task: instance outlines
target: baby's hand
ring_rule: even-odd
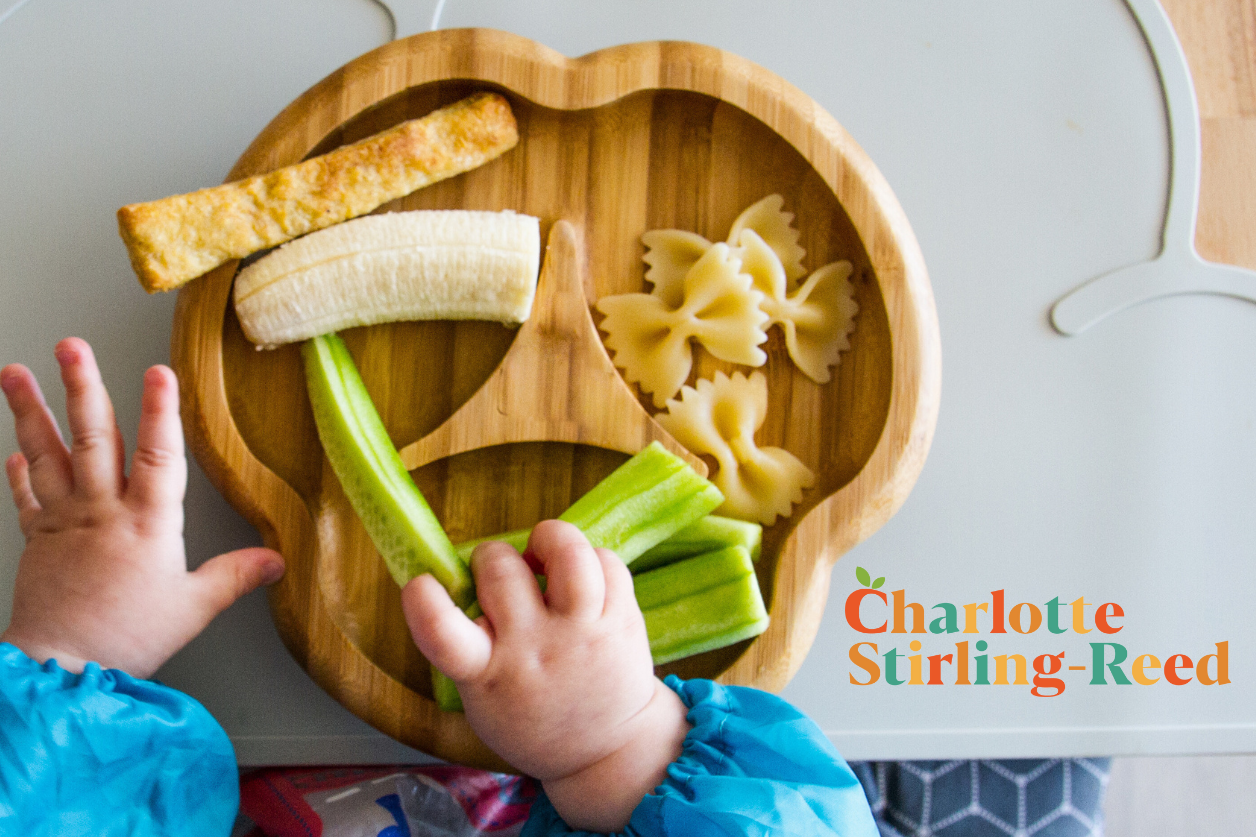
[[[0,369],[0,383],[15,417],[20,452],[7,459],[6,470],[26,542],[17,573],[11,622],[0,641],[11,642],[40,663],[54,657],[67,670],[80,671],[88,660],[144,679],[207,626],[211,619],[243,594],[282,575],[283,559],[271,549],[251,548],[221,555],[188,573],[183,540],[183,500],[187,474],[175,376],[167,367],[150,367],[145,376],[137,444],[129,477],[124,473],[125,455],[113,411],[89,345],[72,337],[58,344],[56,352],[66,390],[71,446],[68,451],[31,371],[17,364]]]
[[[543,595],[526,560],[505,543],[485,543],[476,549],[471,563],[484,616],[472,623],[453,603],[444,589],[430,574],[414,579],[402,592],[407,621],[420,651],[458,685],[470,724],[487,745],[519,769],[543,781],[549,799],[570,827],[605,832],[622,830],[639,801],[663,779],[667,766],[678,757],[688,728],[684,703],[654,675],[643,618],[637,605],[628,568],[609,550],[594,550],[576,527],[559,521],[545,521],[533,529],[527,553],[536,558],[548,583]]]

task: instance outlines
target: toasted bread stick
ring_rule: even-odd
[[[422,187],[482,165],[513,147],[518,139],[516,123],[507,101],[496,93],[479,93],[418,119],[411,120],[359,142],[272,172],[182,195],[122,207],[118,212],[119,230],[142,286],[150,293],[174,289],[224,263],[363,214]]]

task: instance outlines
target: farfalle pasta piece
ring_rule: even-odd
[[[683,303],[683,285],[686,274],[711,247],[711,243],[701,235],[681,230],[650,230],[642,235],[642,241],[648,249],[643,258],[648,267],[644,278],[654,286],[652,293],[674,309]]]
[[[683,230],[665,229],[648,231],[641,236],[647,250],[643,258],[648,266],[646,278],[653,286],[653,293],[675,308],[681,304],[683,278],[688,271],[713,244],[699,234]],[[791,225],[794,215],[783,211],[784,198],[778,194],[771,194],[745,209],[733,222],[727,242],[732,247],[737,247],[742,230],[751,229],[776,253],[782,264],[790,288],[805,272],[801,264],[806,251],[796,243],[801,233]]]
[[[789,517],[793,504],[801,502],[803,490],[815,484],[815,474],[789,452],[777,447],[757,447],[753,436],[765,420],[767,405],[767,378],[758,371],[748,377],[738,372],[729,377],[718,371],[713,380],[699,380],[694,388],[684,386],[680,399],[667,402],[668,411],[655,418],[679,442],[694,453],[711,455],[717,460],[718,469],[711,479],[726,497],[725,503],[716,510],[719,514],[758,522],[769,527],[778,516]]]
[[[792,290],[797,280],[807,273],[801,263],[806,251],[797,242],[801,234],[792,224],[794,215],[783,210],[784,198],[778,194],[772,194],[760,200],[743,211],[733,223],[727,241],[732,246],[738,246],[744,230],[753,230],[777,256],[783,268],[788,290]]]
[[[755,288],[764,295],[763,308],[769,319],[763,330],[780,324],[790,357],[805,375],[820,385],[831,380],[830,368],[839,361],[840,352],[850,348],[849,338],[858,309],[849,278],[853,268],[848,261],[836,261],[818,269],[799,285],[806,272],[801,263],[806,251],[797,244],[800,232],[792,226],[794,215],[783,210],[784,198],[774,193],[751,205],[734,220],[727,241],[735,256],[743,260],[742,270],[752,275]],[[647,249],[644,259],[648,266],[646,278],[653,286],[652,294],[674,309],[684,302],[683,284],[685,275],[713,245],[702,236],[692,232],[669,229],[649,231],[641,237]]]
[[[769,318],[764,330],[778,324],[782,327],[790,357],[802,372],[818,384],[827,383],[831,376],[830,367],[838,362],[840,352],[850,348],[849,336],[853,329],[858,306],[853,297],[854,289],[850,281],[852,266],[849,261],[836,261],[817,269],[792,294],[788,289],[788,275],[777,254],[754,229],[746,228],[739,233],[738,245],[742,258],[743,270],[752,276],[755,288],[765,295],[761,306]]]
[[[749,366],[763,366],[767,354],[758,346],[767,340],[763,327],[768,317],[761,309],[762,293],[752,288],[752,278],[741,270],[741,260],[726,244],[714,244],[687,270],[682,283],[682,302],[677,308],[658,295],[638,293],[603,297],[596,306],[605,316],[600,328],[607,333],[606,345],[614,354],[614,360],[629,381],[637,382],[644,391],[652,393],[655,406],[660,407],[685,383],[692,366],[690,339],[696,340],[717,359]]]

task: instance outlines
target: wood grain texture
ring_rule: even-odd
[[[1199,216],[1195,244],[1202,258],[1256,269],[1256,164],[1256,0],[1162,0],[1186,54],[1199,102],[1201,121],[1202,161]]]
[[[584,253],[580,235],[568,220],[560,220],[551,227],[532,309],[500,364],[472,397],[436,429],[398,452],[409,471],[460,453],[501,445],[542,440],[586,445],[633,454],[657,440],[705,477],[708,465],[673,439],[642,407],[603,349],[586,300],[583,277]]]
[[[796,672],[818,629],[833,561],[878,528],[903,502],[919,474],[935,428],[940,386],[940,351],[936,314],[921,254],[900,207],[874,165],[835,121],[802,93],[756,65],[715,49],[680,43],[636,43],[571,60],[520,37],[486,30],[452,30],[419,35],[370,52],[325,79],[278,115],[242,156],[229,178],[263,172],[358,139],[484,88],[508,97],[519,123],[520,145],[493,163],[386,205],[385,210],[426,208],[511,209],[535,215],[573,253],[582,241],[584,310],[602,295],[646,290],[640,235],[648,229],[676,227],[721,240],[739,211],[765,195],[779,191],[796,217],[808,269],[849,258],[860,311],[852,341],[830,383],[818,386],[793,368],[778,330],[768,342],[769,414],[757,441],[791,450],[819,476],[792,517],[766,530],[759,574],[772,619],[768,632],[752,641],[671,664],[663,669],[777,690]],[[257,353],[244,339],[227,300],[237,265],[231,263],[180,290],[171,343],[190,447],[219,489],[288,560],[288,573],[270,594],[275,621],[288,648],[317,682],[350,710],[392,737],[451,761],[502,768],[458,715],[439,712],[430,698],[428,669],[405,631],[396,588],[342,494],[317,442],[296,347]],[[611,381],[622,395],[602,400],[555,391],[558,383],[606,373],[605,357],[565,353],[553,343],[519,349],[552,356],[552,370],[529,379],[540,391],[526,399],[509,396],[513,374],[484,385],[524,333],[487,323],[392,323],[343,332],[394,443],[407,451],[413,476],[454,541],[525,526],[558,513],[649,439],[651,402],[620,381]],[[485,421],[486,428],[428,437],[466,404],[485,418],[538,404],[545,420]],[[736,369],[697,350],[691,381]],[[619,422],[638,425],[628,442],[611,442]]]

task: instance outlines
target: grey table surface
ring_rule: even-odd
[[[614,43],[665,38],[701,41],[745,55],[797,85],[838,118],[880,167],[906,210],[928,263],[943,334],[943,402],[933,449],[916,489],[896,518],[836,565],[827,613],[808,659],[784,694],[814,717],[849,758],[985,757],[1256,751],[1255,651],[1249,609],[1256,540],[1248,511],[1256,498],[1255,306],[1229,299],[1184,297],[1133,308],[1075,339],[1057,336],[1046,320],[1052,302],[1090,277],[1156,255],[1169,161],[1164,110],[1154,66],[1129,11],[1118,0],[751,2],[508,3],[448,0],[440,25],[506,28],[574,56]],[[389,37],[387,16],[369,0],[177,2],[30,0],[0,22],[0,362],[21,361],[35,369],[58,413],[64,409],[51,349],[58,338],[77,333],[96,347],[128,443],[133,443],[142,371],[167,358],[173,295],[147,297],[135,282],[114,226],[117,206],[215,184],[269,119],[316,80]],[[870,639],[909,655],[908,637],[860,635],[845,622],[841,604],[856,587],[856,564],[922,604],[983,602],[999,588],[1014,602],[1118,602],[1126,613],[1118,640],[1135,655],[1205,654],[1229,641],[1229,686],[1090,686],[1090,673],[1067,673],[1064,695],[1038,699],[1025,686],[851,686],[850,646]],[[289,657],[273,629],[263,594],[252,594],[233,607],[158,673],[161,679],[196,696],[223,722],[243,764],[387,762],[424,758],[367,727],[320,691]],[[188,553],[193,563],[258,539],[193,465],[187,501]],[[982,634],[994,654],[1066,653],[1069,662],[1088,662],[1092,637],[1043,630],[1026,636]],[[0,509],[0,588],[10,590],[22,541],[12,508]],[[953,653],[956,637],[925,635],[923,654]],[[397,17],[405,23],[430,20],[433,3],[414,3]],[[16,449],[12,427],[0,422],[0,451]]]

